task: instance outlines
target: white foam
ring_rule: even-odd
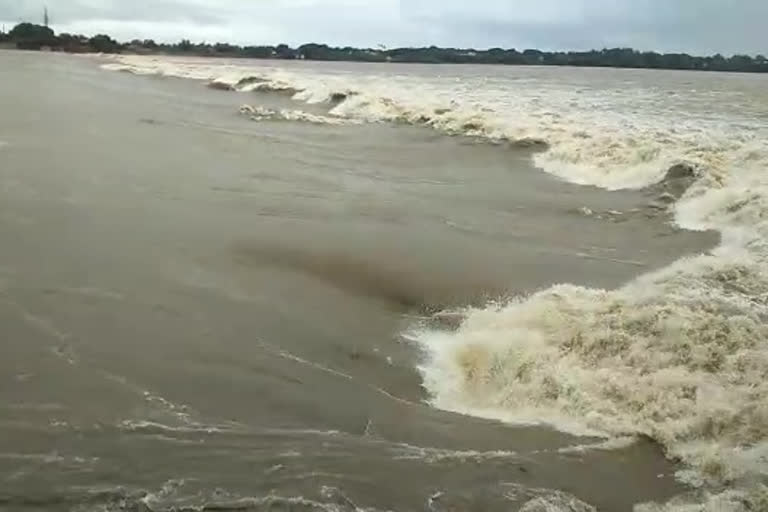
[[[556,495],[544,497],[539,497],[527,502],[520,508],[520,512],[596,512],[596,508],[571,496]]]
[[[119,428],[132,432],[145,433],[152,433],[160,431],[175,433],[201,433],[212,434],[232,431],[231,426],[213,425],[196,425],[172,426],[152,421],[142,420],[124,420],[119,424]]]
[[[594,451],[609,451],[625,449],[631,446],[637,442],[637,439],[633,437],[616,437],[602,442],[582,444],[580,445],[570,446],[558,449],[558,453],[567,454],[581,454]]]
[[[416,446],[403,443],[396,445],[397,455],[393,458],[406,460],[413,459],[422,460],[429,463],[440,462],[446,460],[471,461],[482,461],[496,459],[515,459],[519,457],[516,452],[504,450],[485,451],[467,450],[454,450],[438,448]]]
[[[156,492],[152,493],[148,493],[142,498],[139,501],[151,509],[155,506],[161,504],[163,501],[178,495],[179,491],[183,488],[186,482],[182,479],[177,480],[169,480]]]
[[[548,423],[580,435],[595,431],[611,436],[646,434],[661,442],[670,453],[707,472],[707,477],[717,481],[731,480],[753,470],[768,474],[768,462],[751,456],[745,445],[761,451],[768,439],[768,326],[764,321],[768,296],[768,277],[749,254],[722,248],[709,255],[683,260],[664,270],[643,277],[616,291],[593,290],[564,284],[500,307],[472,311],[456,333],[423,332],[420,340],[430,356],[422,368],[425,385],[439,408],[515,421]]]
[[[507,489],[504,495],[511,501],[521,501],[521,498],[526,499],[519,510],[521,512],[596,512],[596,508],[590,504],[586,503],[567,493],[560,491],[549,489],[532,488],[523,486],[515,483],[503,483],[503,487]]]
[[[286,121],[305,122],[314,124],[337,125],[347,125],[360,124],[356,120],[330,116],[318,115],[299,110],[281,109],[272,109],[260,106],[244,105],[240,109],[240,113],[248,116],[255,121]]]
[[[750,491],[730,490],[718,493],[711,493],[705,492],[695,495],[678,497],[668,503],[662,504],[653,503],[634,506],[634,512],[762,512],[768,509],[768,487],[762,486],[757,486]]]

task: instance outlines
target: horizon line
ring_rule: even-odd
[[[368,50],[378,52],[386,52],[403,49],[435,49],[465,51],[488,52],[492,50],[515,51],[521,53],[531,50],[547,54],[587,53],[608,50],[631,50],[637,53],[655,53],[661,55],[683,55],[695,58],[710,58],[720,56],[727,58],[746,56],[755,59],[768,56],[768,49],[764,52],[759,51],[751,52],[744,51],[729,53],[718,52],[712,53],[704,52],[700,53],[682,50],[641,49],[637,47],[622,45],[609,45],[578,48],[542,49],[537,47],[499,46],[442,46],[434,44],[423,43],[419,45],[389,45],[382,43],[378,43],[368,46],[363,46],[348,44],[335,44],[312,41],[308,41],[301,43],[239,43],[219,40],[215,41],[206,39],[194,41],[188,37],[177,39],[164,38],[160,39],[135,37],[130,40],[122,40],[116,39],[105,31],[89,31],[85,33],[74,33],[54,30],[57,24],[52,23],[47,26],[53,30],[55,34],[68,34],[74,36],[94,37],[100,35],[106,35],[121,44],[128,45],[136,41],[152,41],[159,45],[177,45],[185,41],[198,45],[211,45],[224,44],[240,48],[255,47],[275,47],[284,45],[294,49],[313,44],[338,49]],[[14,23],[11,30],[20,24],[26,23],[38,25],[34,22],[20,20]],[[3,26],[7,25],[7,21],[3,21]],[[10,32],[1,32],[7,34]]]

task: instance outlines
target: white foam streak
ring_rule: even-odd
[[[326,116],[318,115],[298,110],[278,109],[271,109],[260,106],[243,105],[240,109],[241,114],[248,115],[253,121],[292,121],[305,122],[314,124],[337,125],[350,125],[359,124],[359,121],[337,117]]]
[[[637,442],[636,437],[617,437],[601,442],[570,446],[558,449],[558,453],[567,454],[584,453],[594,451],[609,451],[625,449],[631,446]]]
[[[518,458],[518,453],[504,450],[488,451],[462,450],[453,450],[427,447],[415,446],[407,444],[399,444],[396,448],[399,453],[393,458],[398,459],[418,459],[430,463],[441,462],[447,460],[467,461],[468,460],[481,461],[497,459],[513,459]]]

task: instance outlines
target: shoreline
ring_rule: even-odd
[[[606,69],[660,71],[681,71],[690,72],[759,75],[768,74],[768,60],[764,69],[756,70],[722,69],[696,69],[681,67],[662,67],[630,66],[587,64],[553,64],[529,62],[512,63],[472,61],[453,62],[426,60],[375,60],[341,59],[299,58],[283,58],[276,56],[268,56],[264,57],[222,53],[199,53],[120,51],[122,52],[70,51],[59,49],[41,50],[17,48],[10,46],[0,46],[0,51],[8,51],[61,53],[71,55],[96,55],[121,56],[225,59],[278,62],[295,61],[338,63],[381,64],[414,65],[458,66],[516,67],[580,69]]]
[[[666,53],[622,47],[582,50],[545,51],[530,48],[519,51],[515,48],[450,48],[433,46],[388,48],[382,44],[375,48],[331,46],[312,42],[293,47],[287,44],[267,45],[239,45],[222,42],[211,43],[203,42],[193,43],[188,38],[176,43],[156,42],[152,39],[135,39],[129,42],[120,42],[105,34],[100,34],[90,37],[80,34],[57,34],[45,22],[45,26],[21,22],[6,33],[0,31],[0,48],[28,50],[61,51],[69,53],[101,53],[154,56],[184,56],[294,60],[326,62],[408,63],[421,64],[458,64],[563,67],[589,67],[627,69],[654,69],[723,72],[768,73],[768,58],[761,54],[754,56],[744,54],[699,56],[681,52]]]

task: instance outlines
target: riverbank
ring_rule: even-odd
[[[0,44],[10,43],[20,49],[35,50],[43,49],[73,53],[105,53],[191,57],[204,57],[362,62],[441,64],[479,64],[547,66],[595,67],[763,73],[768,72],[768,59],[764,56],[734,55],[694,56],[684,53],[661,53],[624,48],[616,48],[586,51],[543,51],[536,49],[466,49],[429,47],[417,48],[369,48],[335,47],[324,44],[305,44],[294,48],[285,44],[240,46],[227,43],[209,43],[184,40],[177,43],[156,42],[150,39],[119,42],[108,35],[101,34],[90,37],[82,35],[62,34],[56,35],[50,28],[32,24],[20,24],[8,34],[0,33]]]

